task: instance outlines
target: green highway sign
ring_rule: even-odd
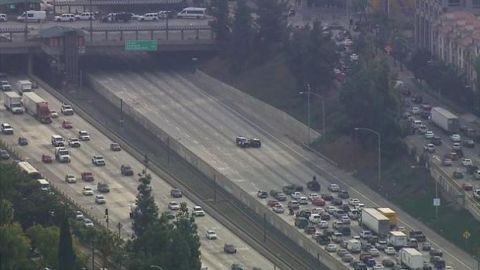
[[[126,40],[125,45],[125,50],[128,51],[157,51],[158,45],[158,44],[157,40]]]

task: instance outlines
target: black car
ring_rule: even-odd
[[[437,249],[431,249],[429,253],[431,257],[432,255],[432,257],[435,256],[441,257],[443,256],[443,252],[441,250]]]
[[[456,169],[453,173],[453,178],[458,179],[462,179],[464,177],[463,173],[457,170]]]
[[[19,137],[18,139],[18,143],[21,147],[22,146],[28,145],[28,140],[24,137]]]
[[[124,176],[133,176],[134,173],[132,168],[128,165],[121,165],[121,174]]]
[[[340,190],[339,194],[338,192],[338,197],[342,199],[347,199],[349,198],[349,194],[348,191],[344,190]]]
[[[325,200],[326,201],[331,201],[333,200],[333,196],[330,194],[321,194],[321,198]]]
[[[182,191],[179,189],[175,188],[173,189],[172,189],[170,193],[171,197],[176,198],[181,198],[182,196]]]
[[[235,254],[237,251],[236,247],[232,244],[225,244],[224,247],[224,252],[228,254]]]
[[[332,201],[332,205],[339,206],[343,205],[343,200],[339,198],[334,198]]]
[[[471,139],[467,139],[463,141],[463,145],[468,148],[474,148],[475,146],[475,142]]]
[[[287,194],[285,195],[290,195],[295,192],[303,192],[304,189],[303,186],[295,184],[291,184],[284,186],[282,189],[283,193]]]
[[[268,197],[268,193],[265,191],[259,190],[257,193],[257,197],[261,199],[264,199]]]
[[[10,154],[8,153],[9,152],[3,149],[0,149],[0,158],[4,160],[6,160],[10,159]]]
[[[102,193],[106,193],[110,192],[110,190],[108,185],[109,184],[100,182],[98,183],[97,184],[97,190]]]
[[[308,182],[307,184],[307,188],[312,191],[319,192],[321,189],[320,182],[319,184],[315,177],[314,176],[314,179],[313,180]]]
[[[442,144],[441,138],[437,136],[435,136],[431,139],[431,143],[437,146]]]
[[[393,267],[395,264],[395,262],[389,259],[386,259],[382,260],[382,265],[386,267]]]

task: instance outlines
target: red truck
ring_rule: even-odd
[[[52,123],[51,115],[50,114],[50,110],[48,106],[48,102],[47,102],[35,93],[33,92],[27,92],[23,93],[22,101],[25,108],[26,112],[32,115],[33,116],[42,123],[48,124]]]

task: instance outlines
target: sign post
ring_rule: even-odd
[[[125,43],[125,51],[157,51],[158,47],[158,41],[156,40],[126,40]]]

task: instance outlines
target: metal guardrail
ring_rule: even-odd
[[[148,4],[167,5],[177,5],[182,4],[186,1],[182,0],[92,0],[92,5],[134,5]],[[88,0],[61,1],[58,0],[54,2],[56,6],[81,6],[86,5],[84,6],[90,5],[90,1]]]
[[[169,26],[167,27],[164,25],[138,26],[108,26],[94,27],[92,28],[93,32],[116,31],[173,31],[194,31],[198,30],[201,31],[206,30],[210,31],[213,29],[209,26]],[[87,27],[81,27],[82,30],[89,32],[91,28]]]

